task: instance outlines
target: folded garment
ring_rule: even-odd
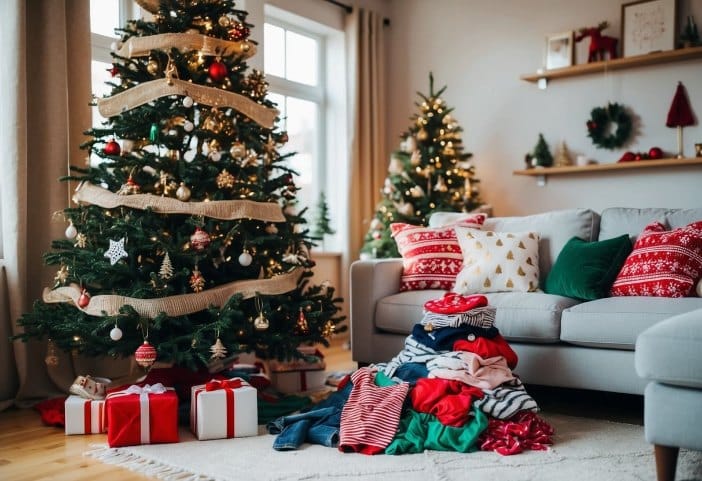
[[[478,407],[481,411],[490,417],[503,420],[510,418],[519,412],[523,411],[538,412],[539,408],[537,403],[526,391],[520,379],[516,376],[514,379],[499,386],[494,389],[487,389],[483,390],[484,396],[474,402],[474,406]]]
[[[438,356],[427,363],[430,378],[452,379],[460,381],[468,385],[477,387],[481,389],[493,389],[502,384],[515,378],[514,377],[504,357],[498,356],[484,359],[476,354],[464,351],[455,351]]]
[[[471,410],[474,400],[482,398],[483,394],[481,389],[455,380],[423,378],[419,379],[410,393],[410,397],[412,404],[412,408],[419,412],[432,414],[443,424],[447,426],[460,427],[466,424],[471,416]]]
[[[477,337],[458,340],[452,346],[452,351],[465,351],[474,353],[484,358],[499,356],[503,356],[506,360],[509,367],[513,369],[517,366],[518,360],[518,356],[505,339],[499,334],[491,338]]]
[[[426,311],[420,323],[425,326],[425,330],[429,331],[437,328],[450,327],[459,327],[463,325],[471,326],[486,329],[491,329],[494,325],[496,311],[495,307],[487,306],[473,309],[469,311],[455,314],[440,314],[429,311]]]
[[[451,314],[465,312],[475,308],[487,306],[488,301],[485,296],[476,294],[472,295],[463,295],[453,292],[446,292],[442,298],[427,301],[424,305],[424,309],[431,312],[443,314]]]
[[[498,328],[493,327],[486,329],[472,326],[464,325],[457,327],[445,327],[430,331],[426,331],[423,325],[418,323],[414,325],[412,332],[412,336],[415,340],[428,348],[438,351],[451,351],[455,342],[459,340],[472,339],[479,337],[493,338],[499,334]]]

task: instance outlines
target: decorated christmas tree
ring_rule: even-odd
[[[361,255],[380,258],[400,257],[395,242],[391,237],[390,224],[396,222],[418,225],[426,225],[430,214],[436,211],[470,211],[481,205],[479,200],[477,184],[479,180],[474,177],[475,168],[470,159],[472,154],[464,151],[461,135],[462,129],[450,113],[454,110],[448,107],[441,97],[446,87],[434,92],[433,77],[430,73],[430,87],[428,96],[420,93],[421,102],[416,103],[419,111],[411,117],[410,128],[401,135],[401,149],[392,153],[387,175],[382,190],[382,197],[364,240]]]
[[[532,155],[535,166],[548,167],[553,166],[553,157],[543,135],[544,134],[539,133],[538,141],[534,148]]]
[[[266,358],[295,358],[299,344],[326,343],[342,320],[333,288],[309,284],[314,262],[309,255],[310,241],[303,212],[296,212],[295,176],[278,150],[287,140],[287,133],[277,128],[278,112],[267,98],[267,84],[261,73],[248,69],[246,61],[257,52],[244,11],[236,9],[233,0],[140,0],[140,5],[154,14],[149,20],[132,20],[120,31],[120,40],[115,46],[110,96],[95,100],[105,121],[101,127],[88,130],[89,140],[82,146],[94,162],[76,168],[64,179],[79,182],[71,205],[61,212],[67,223],[66,239],[54,240],[44,262],[57,268],[55,283],[19,321],[24,329],[21,339],[49,339],[49,352],[59,349],[91,356],[132,356],[147,369],[156,360],[197,368],[236,352],[253,351]],[[55,362],[55,356],[47,356],[47,363]]]

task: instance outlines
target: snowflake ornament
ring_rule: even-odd
[[[128,254],[125,249],[124,246],[126,240],[123,236],[119,241],[109,240],[110,246],[103,256],[110,259],[111,266],[115,264],[122,258],[128,257]]]

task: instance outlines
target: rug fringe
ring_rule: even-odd
[[[82,454],[97,459],[105,463],[119,466],[135,472],[167,481],[214,481],[214,478],[209,477],[198,474],[161,462],[142,458],[119,448],[111,448],[103,446],[92,446],[95,448]]]

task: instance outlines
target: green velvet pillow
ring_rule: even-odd
[[[632,248],[631,241],[628,234],[602,241],[588,242],[577,237],[571,238],[563,248],[555,262],[545,281],[544,292],[584,300],[592,300],[607,297],[609,290]]]

